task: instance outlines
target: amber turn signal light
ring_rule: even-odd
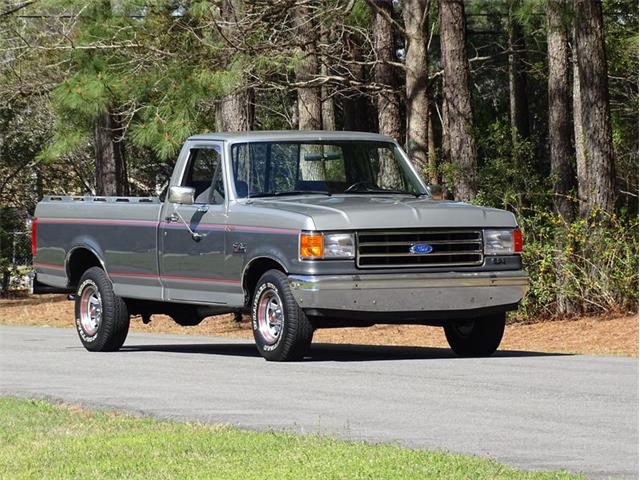
[[[300,257],[306,259],[323,258],[323,235],[316,233],[301,233],[300,238]]]

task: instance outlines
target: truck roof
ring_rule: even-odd
[[[366,132],[348,131],[313,131],[285,130],[283,131],[255,131],[239,132],[209,133],[196,135],[189,137],[189,141],[208,140],[217,140],[233,142],[254,142],[277,141],[342,141],[351,140],[387,142],[394,142],[392,138],[384,135]]]

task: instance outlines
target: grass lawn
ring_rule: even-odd
[[[223,426],[170,422],[106,412],[94,412],[76,407],[54,405],[41,401],[0,398],[0,478],[143,478],[148,479],[171,478],[269,479],[329,479],[333,478],[402,479],[424,478],[443,479],[527,479],[576,478],[564,473],[535,473],[518,471],[492,461],[474,457],[436,452],[414,450],[388,445],[373,445],[360,442],[347,442],[313,435],[301,436],[279,433],[256,433]]]

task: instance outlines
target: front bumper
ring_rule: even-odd
[[[289,275],[288,280],[298,305],[303,309],[372,312],[435,312],[479,310],[504,306],[505,310],[522,300],[528,288],[528,276],[523,270],[516,271],[424,273],[315,276],[299,275]]]

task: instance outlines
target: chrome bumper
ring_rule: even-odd
[[[415,312],[469,310],[512,305],[520,301],[528,290],[528,277],[525,271],[519,271],[385,274],[320,276],[288,275],[289,283],[299,307],[307,309],[322,309],[379,312]]]

